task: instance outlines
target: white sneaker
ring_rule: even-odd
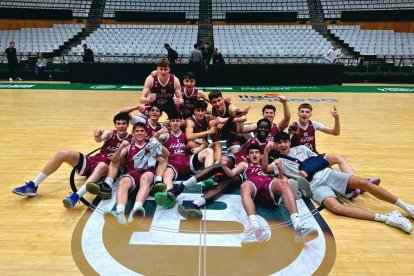
[[[294,231],[295,235],[295,242],[302,243],[304,243],[310,241],[314,239],[318,236],[318,230],[314,227],[309,227],[305,224],[307,223],[303,223],[297,227]]]
[[[390,213],[387,222],[386,220],[386,224],[400,229],[406,232],[407,233],[411,233],[412,231],[412,226],[409,220],[403,217],[399,211],[394,211]]]
[[[19,77],[17,77],[16,80],[21,81],[23,80]]]
[[[13,78],[9,78],[9,81],[13,81]]]
[[[116,218],[117,222],[121,224],[127,224],[127,220],[125,215],[124,212],[110,211],[104,213],[105,216],[110,216]]]
[[[241,241],[241,245],[244,246],[248,244],[257,243],[263,243],[269,241],[270,237],[270,234],[263,229],[261,228],[253,228],[249,230],[248,230],[246,234],[246,237]]]
[[[408,205],[406,212],[408,213],[410,217],[414,218],[414,205]]]
[[[142,219],[145,218],[145,209],[142,207],[139,208],[135,210],[131,210],[131,211],[128,218],[128,223],[129,223],[133,222],[135,214],[140,213],[142,214]]]

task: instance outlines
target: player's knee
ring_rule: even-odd
[[[342,215],[346,214],[346,206],[345,206],[342,204],[338,202],[334,204],[331,204],[328,209],[334,213],[337,214]]]
[[[243,182],[240,187],[240,192],[243,193],[250,193],[251,189],[251,185],[250,182]]]

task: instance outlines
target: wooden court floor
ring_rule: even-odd
[[[76,224],[87,208],[81,204],[70,210],[63,208],[61,201],[70,191],[68,179],[71,169],[66,163],[54,174],[41,184],[38,197],[32,198],[22,198],[11,193],[12,189],[35,177],[47,161],[59,149],[71,149],[86,153],[98,147],[93,138],[93,128],[112,129],[112,116],[120,109],[138,103],[139,92],[29,90],[0,90],[0,116],[1,136],[0,143],[2,152],[0,160],[0,275],[76,275],[81,274],[74,261],[71,250],[71,237]],[[367,177],[376,176],[381,178],[381,185],[407,202],[414,203],[414,129],[412,122],[414,115],[414,94],[359,93],[290,93],[284,94],[290,99],[297,99],[290,103],[292,120],[296,120],[296,110],[302,98],[314,106],[313,119],[332,127],[334,121],[329,112],[335,104],[340,113],[341,135],[336,137],[317,133],[317,144],[320,152],[345,154],[359,176]],[[335,236],[337,257],[330,275],[355,275],[414,274],[414,237],[384,224],[341,217],[324,210],[320,212]],[[354,201],[348,203],[382,213],[387,213],[398,208],[380,201],[365,193]],[[254,122],[260,118],[262,102],[243,103],[236,93],[228,94],[239,107],[252,106],[247,121]],[[276,122],[282,116],[281,105],[275,102],[277,109]],[[243,91],[242,95],[259,95]]]

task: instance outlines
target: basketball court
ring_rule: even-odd
[[[0,123],[2,131],[1,148],[3,152],[0,161],[1,242],[0,275],[92,275],[96,274],[113,275],[135,274],[154,275],[161,274],[184,275],[278,275],[411,274],[413,269],[414,249],[413,236],[384,224],[337,216],[324,209],[318,210],[319,205],[313,201],[299,200],[300,214],[310,223],[318,226],[319,237],[305,244],[294,243],[288,215],[277,209],[258,209],[258,213],[271,231],[271,240],[267,245],[242,248],[240,243],[247,220],[237,192],[227,194],[206,208],[204,221],[198,222],[185,221],[174,209],[164,210],[157,208],[151,198],[146,202],[147,218],[125,227],[106,221],[101,212],[113,209],[115,199],[94,202],[98,209],[93,212],[81,203],[70,210],[63,208],[62,200],[70,191],[69,178],[72,168],[65,164],[39,186],[38,196],[31,198],[20,197],[10,193],[12,189],[35,177],[57,150],[68,149],[88,153],[100,146],[93,139],[94,128],[113,129],[112,118],[121,108],[139,103],[139,86],[72,85],[65,83],[8,83],[0,83]],[[379,85],[369,86],[361,84],[348,86],[244,87],[220,87],[225,97],[230,96],[234,104],[242,108],[249,106],[248,122],[252,123],[260,119],[262,106],[269,103],[277,107],[275,122],[282,117],[282,105],[270,97],[265,97],[265,93],[280,93],[288,98],[293,121],[297,119],[296,111],[299,104],[307,101],[314,107],[312,119],[331,127],[334,122],[330,112],[335,105],[340,114],[341,134],[337,137],[317,133],[317,143],[319,152],[344,154],[360,177],[380,177],[382,186],[408,203],[414,203],[414,172],[412,163],[414,154],[414,128],[410,125],[414,115],[414,85]],[[399,208],[375,199],[372,195],[364,194],[347,203],[380,213],[388,213]],[[202,192],[199,186],[182,196],[183,200],[190,200]],[[87,200],[94,201],[89,194]],[[83,179],[76,178],[77,184]]]

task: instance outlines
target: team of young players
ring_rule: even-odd
[[[339,114],[335,107],[331,113],[335,120],[334,128],[330,129],[318,122],[311,121],[312,106],[303,103],[298,109],[299,119],[289,126],[289,134],[282,132],[288,127],[291,116],[286,98],[282,96],[277,97],[283,106],[284,116],[278,124],[273,123],[276,109],[273,105],[267,105],[262,108],[263,117],[256,124],[244,125],[249,108],[240,110],[228,99],[224,99],[219,91],[213,91],[207,96],[205,92],[195,88],[195,76],[190,72],[184,75],[184,87],[180,87],[178,79],[171,73],[168,60],[160,60],[157,64],[157,71],[147,77],[141,97],[141,104],[125,108],[114,117],[115,131],[94,130],[94,137],[97,142],[104,142],[99,153],[93,156],[87,156],[77,152],[64,150],[58,152],[46,165],[36,178],[22,186],[13,189],[13,193],[25,196],[36,196],[39,184],[66,162],[75,168],[78,174],[87,177],[85,184],[76,192],[63,199],[64,206],[72,209],[87,190],[106,199],[111,198],[114,179],[121,170],[121,175],[116,197],[116,211],[109,213],[123,224],[131,222],[137,212],[145,213],[143,205],[152,188],[156,203],[170,209],[176,204],[177,197],[187,188],[203,180],[207,183],[215,182],[214,187],[192,202],[184,202],[178,205],[178,212],[187,219],[202,218],[201,206],[217,198],[229,188],[240,187],[242,203],[252,226],[242,244],[265,242],[271,235],[258,224],[253,198],[265,204],[278,205],[282,199],[291,217],[296,240],[303,241],[316,236],[318,231],[301,221],[296,205],[296,199],[304,195],[313,195],[313,199],[335,213],[361,219],[375,220],[399,228],[408,233],[412,231],[411,223],[397,211],[386,214],[374,213],[340,203],[337,196],[354,197],[367,190],[377,198],[399,206],[414,218],[414,207],[404,202],[380,187],[378,178],[363,179],[358,177],[343,156],[330,154],[317,155],[315,134],[317,130],[333,135],[340,135]],[[127,220],[125,210],[129,192],[138,188],[135,202]],[[220,139],[227,142],[227,154],[222,156]],[[169,118],[162,126],[159,121],[163,111]],[[133,124],[132,136],[126,132],[129,121]],[[327,166],[338,164],[342,172],[332,170]],[[177,185],[173,185],[173,180],[187,179]],[[207,113],[208,102],[212,105],[211,115]],[[129,113],[139,109],[139,116]],[[254,132],[254,137],[249,137],[248,132]],[[208,135],[214,143],[208,144]]]

